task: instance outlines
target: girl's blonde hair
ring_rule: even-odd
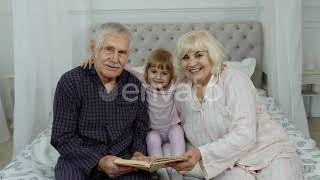
[[[177,43],[175,53],[177,57],[176,64],[177,64],[177,68],[182,79],[186,78],[185,77],[181,69],[181,61],[182,59],[188,52],[193,51],[208,51],[209,59],[211,62],[213,67],[212,68],[212,72],[213,74],[217,74],[220,72],[222,64],[224,60],[225,56],[222,49],[223,49],[222,45],[207,31],[203,30],[198,30],[200,31],[192,31],[185,34],[180,37]]]
[[[148,72],[149,68],[154,67],[167,70],[169,73],[169,82],[171,82],[174,78],[175,80],[173,61],[173,57],[171,53],[167,50],[163,49],[157,49],[153,51],[152,51],[148,57],[148,59],[147,63],[145,67],[144,74],[144,78],[147,83],[149,83],[148,78]]]

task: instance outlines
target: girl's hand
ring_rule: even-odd
[[[93,59],[94,58],[88,58],[86,59],[85,59],[83,63],[81,65],[82,69],[86,69],[88,67],[90,69],[92,68],[90,67],[94,64]]]
[[[90,57],[84,60],[84,61],[80,66],[83,68],[81,69],[86,69],[88,67],[90,69],[92,68],[90,67],[94,64],[93,59],[94,61],[94,55],[96,51],[95,41],[93,40],[91,40],[90,43],[89,48],[91,52],[89,53],[91,53]]]
[[[183,175],[184,174],[189,171],[191,171],[194,167],[201,159],[201,154],[199,149],[195,148],[192,149],[186,152],[183,156],[187,158],[187,160],[182,162],[172,163],[171,163],[168,165],[175,169],[178,173]]]

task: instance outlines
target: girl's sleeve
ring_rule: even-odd
[[[253,147],[256,141],[256,98],[256,90],[248,77],[241,73],[237,73],[224,83],[226,84],[225,92],[228,109],[228,112],[231,123],[228,133],[211,143],[199,147],[202,158],[200,165],[206,178],[207,179],[211,179],[230,167],[231,168],[249,149]]]

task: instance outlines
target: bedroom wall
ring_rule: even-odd
[[[308,58],[312,58],[314,60],[316,68],[320,70],[320,52],[319,50],[320,44],[320,1],[318,0],[303,0],[303,50],[305,58],[304,61]],[[320,117],[320,97],[313,97],[312,100],[313,101],[312,106],[312,116],[315,117]],[[317,86],[316,89],[319,93],[320,91],[320,86]]]
[[[6,113],[6,117],[10,119],[12,119],[12,110],[13,105],[9,100],[8,89],[9,91],[8,83],[1,78],[5,75],[12,74],[13,74],[14,70],[13,65],[13,44],[12,23],[11,2],[10,0],[0,0],[0,55],[0,96]]]

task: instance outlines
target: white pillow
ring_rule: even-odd
[[[256,64],[256,59],[254,58],[247,58],[240,61],[235,61],[231,62],[229,61],[225,61],[225,64],[230,67],[232,67],[239,70],[244,73],[248,75],[249,79],[251,77],[254,72]]]

